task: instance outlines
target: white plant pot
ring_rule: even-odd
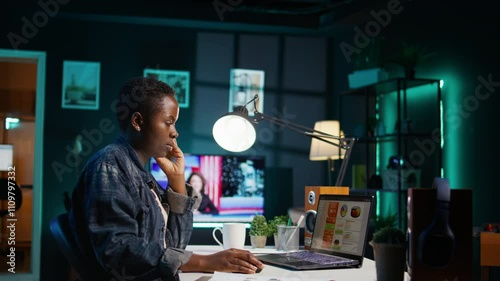
[[[250,236],[250,241],[253,248],[263,248],[266,246],[267,236]]]
[[[352,89],[374,84],[381,81],[387,80],[389,76],[387,71],[380,68],[371,68],[373,69],[358,70],[348,75],[349,87]]]

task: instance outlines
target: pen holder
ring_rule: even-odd
[[[277,250],[282,251],[295,251],[299,249],[299,226],[291,226],[279,225],[278,228],[278,233],[277,237],[278,239],[277,243],[278,247]]]

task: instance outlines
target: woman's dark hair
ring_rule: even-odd
[[[199,176],[202,181],[202,187],[200,191],[201,194],[204,194],[205,192],[205,188],[206,182],[205,178],[201,173],[197,172],[192,172],[188,178],[187,181],[187,183],[190,183],[192,177],[195,176]]]
[[[115,105],[114,109],[118,119],[119,125],[122,131],[124,132],[130,122],[131,117],[134,112],[138,112],[146,116],[151,116],[160,110],[161,103],[160,102],[163,97],[168,96],[174,96],[174,90],[167,84],[155,78],[149,77],[137,77],[131,79],[124,84],[119,93],[118,98],[114,103]]]

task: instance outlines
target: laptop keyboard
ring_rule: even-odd
[[[303,252],[295,252],[287,254],[288,257],[296,258],[302,260],[312,262],[314,263],[327,265],[328,264],[347,264],[351,262],[351,260],[340,257],[326,255],[315,253],[305,251]]]

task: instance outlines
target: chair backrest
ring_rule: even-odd
[[[50,227],[52,234],[55,239],[58,246],[70,263],[75,269],[79,275],[80,279],[87,281],[111,280],[111,278],[93,265],[93,264],[89,259],[85,259],[71,231],[69,223],[69,218],[67,213],[63,213],[50,221]]]

